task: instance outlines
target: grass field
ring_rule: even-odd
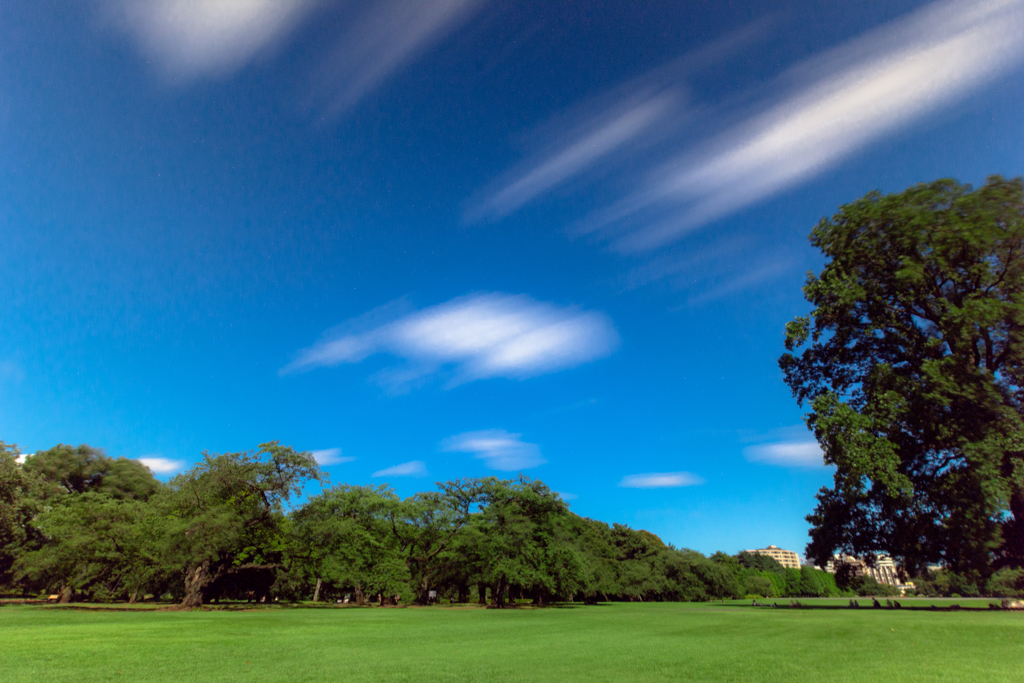
[[[173,681],[763,681],[1021,681],[1024,677],[1024,613],[1013,612],[752,608],[745,602],[704,604],[620,604],[566,608],[491,610],[471,608],[270,608],[242,611],[171,612],[150,610],[112,611],[31,606],[0,606],[0,681]],[[963,606],[988,602],[959,601]]]

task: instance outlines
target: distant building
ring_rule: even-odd
[[[855,577],[867,576],[882,584],[887,584],[899,588],[902,592],[915,587],[911,582],[903,583],[900,578],[899,570],[894,561],[888,555],[878,555],[874,557],[873,561],[870,565],[865,558],[842,554],[838,554],[826,563],[826,572],[836,573],[840,567],[845,565],[850,567]]]
[[[774,545],[770,545],[765,548],[748,550],[746,552],[753,554],[765,555],[774,559],[786,568],[800,569],[800,563],[798,554],[796,552],[779,548]]]

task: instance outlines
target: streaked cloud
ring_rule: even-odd
[[[424,461],[411,461],[377,471],[372,474],[372,477],[423,477],[427,475],[427,470]]]
[[[1020,62],[1024,52],[1024,0],[989,0],[982,2],[939,2],[804,64],[780,80],[780,89],[791,91],[788,96],[712,139],[709,143],[658,166],[636,192],[595,215],[589,229],[641,223],[641,229],[611,229],[617,247],[628,252],[657,248],[696,228],[787,189],[827,169],[881,137],[953,101],[960,99]]]
[[[506,216],[543,194],[568,181],[609,165],[613,167],[631,154],[648,150],[660,140],[669,139],[686,124],[688,115],[685,79],[696,71],[734,55],[765,33],[765,21],[743,27],[714,42],[578,106],[560,121],[549,125],[541,138],[548,140],[518,167],[512,169],[470,202],[465,216],[469,221]]]
[[[690,486],[703,484],[704,480],[699,476],[686,472],[669,472],[665,473],[652,473],[628,475],[620,481],[619,486],[625,488],[669,488]]]
[[[539,445],[521,441],[521,434],[515,434],[499,429],[491,429],[464,433],[445,439],[441,445],[442,450],[449,452],[459,452],[472,453],[475,458],[483,460],[488,468],[501,471],[518,471],[536,467],[547,462],[541,455]]]
[[[803,439],[798,441],[787,441],[749,446],[744,449],[744,456],[748,461],[790,467],[825,467],[822,449],[816,441]]]
[[[328,448],[330,449],[315,450],[310,453],[319,465],[324,466],[345,463],[355,461],[356,457],[341,456],[342,452],[340,448]]]
[[[117,27],[129,35],[147,57],[155,61],[171,81],[188,81],[203,77],[223,77],[231,74],[289,40],[300,26],[317,23],[322,30],[316,38],[316,54],[324,55],[319,62],[305,65],[309,104],[324,112],[339,113],[349,108],[454,31],[485,5],[487,0],[382,0],[357,3],[327,3],[316,0],[105,0],[104,8]]]
[[[171,474],[183,470],[188,464],[182,460],[175,460],[157,456],[146,456],[138,458],[138,461],[149,469],[155,474]]]
[[[671,89],[650,88],[632,95],[627,101],[616,103],[607,110],[587,121],[571,134],[569,143],[513,172],[483,199],[473,204],[466,214],[467,219],[498,218],[509,214],[543,193],[586,170],[609,155],[623,148],[675,113],[680,96]]]
[[[761,286],[782,276],[787,273],[792,272],[797,264],[796,259],[792,258],[771,259],[762,257],[743,264],[743,268],[739,271],[733,270],[721,281],[703,291],[697,292],[690,296],[687,303],[693,306],[708,304],[717,301],[737,292]]]
[[[794,284],[803,277],[799,268],[800,260],[790,245],[767,241],[748,234],[725,233],[719,234],[708,231],[694,235],[684,242],[646,258],[641,264],[624,274],[621,279],[623,290],[630,290],[662,281],[675,289],[687,292],[685,306],[701,306],[714,303],[741,291],[756,289],[771,292],[778,288],[778,281],[788,277]]]
[[[119,26],[133,37],[143,52],[156,61],[170,78],[188,80],[203,76],[220,76],[230,74],[250,62],[260,51],[272,46],[288,35],[317,3],[310,0],[113,0],[106,5]]]
[[[574,230],[599,236],[621,252],[650,252],[707,224],[805,182],[876,141],[973,92],[1024,60],[1024,0],[984,0],[973,2],[952,0],[933,4],[810,59],[730,103],[709,104],[688,101],[686,83],[704,64],[727,59],[752,43],[759,33],[756,26],[616,89],[606,100],[582,109],[590,112],[555,130],[555,141],[545,144],[472,203],[467,218],[503,217],[575,177],[580,185],[613,179],[616,186],[633,184],[632,190],[582,218]]]
[[[485,0],[385,0],[364,5],[341,32],[316,73],[312,97],[329,111],[340,112],[349,108],[393,74],[405,67],[430,47],[448,35],[485,4]]]
[[[607,356],[618,346],[619,338],[610,320],[604,314],[537,302],[527,297],[498,294],[479,294],[460,298],[384,322],[398,307],[386,308],[351,321],[303,352],[279,372],[288,374],[361,361],[376,353],[387,353],[406,360],[407,366],[386,371],[378,378],[384,385],[404,386],[444,372],[454,384],[492,377],[525,378],[573,367]]]

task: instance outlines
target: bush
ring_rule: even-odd
[[[1024,568],[1004,568],[994,573],[987,583],[987,589],[990,594],[997,597],[1018,598],[1024,597]]]
[[[950,572],[949,575],[950,580],[949,585],[950,597],[977,597],[981,594],[973,578]]]
[[[745,593],[747,594],[768,597],[775,597],[778,595],[772,582],[764,576],[755,575],[747,578],[745,585]]]
[[[864,576],[857,579],[854,584],[854,588],[858,596],[878,596],[887,597],[900,595],[900,590],[894,586],[880,583],[870,577]]]

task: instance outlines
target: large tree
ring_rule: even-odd
[[[408,592],[410,576],[397,535],[392,531],[391,516],[401,501],[387,485],[378,487],[339,485],[311,498],[292,515],[293,557],[292,573],[305,571],[316,584],[314,599],[319,598],[321,585],[325,583],[336,592],[352,589],[357,604],[363,604],[367,595],[389,596]]]
[[[171,530],[167,535],[167,555],[184,570],[184,590],[183,607],[199,607],[211,593],[217,594],[217,584],[228,582],[243,575],[251,576],[265,596],[267,586],[264,579],[282,565],[285,541],[283,536],[284,508],[292,496],[301,495],[304,485],[311,481],[322,482],[325,478],[311,454],[296,451],[275,441],[262,444],[254,451],[218,454],[204,453],[204,459],[187,472],[171,480],[167,491],[155,501],[167,514]]]
[[[781,367],[797,401],[811,405],[807,422],[821,444],[826,462],[836,466],[833,485],[820,490],[816,510],[808,518],[813,527],[806,555],[822,566],[836,550],[852,553],[886,552],[896,557],[913,574],[929,562],[941,562],[961,573],[984,575],[1000,564],[1020,565],[1024,557],[1024,420],[1024,183],[994,176],[978,189],[945,179],[887,196],[874,191],[816,225],[810,239],[828,260],[819,276],[810,275],[804,292],[814,311],[789,323]]]
[[[584,586],[586,575],[586,561],[571,543],[567,521],[568,509],[560,497],[541,482],[521,475],[513,480],[484,479],[481,483],[481,509],[473,529],[477,532],[475,544],[484,569],[481,577],[490,586],[493,606],[504,607],[507,591],[513,590],[531,597],[537,605],[555,599],[571,598]]]
[[[481,485],[479,480],[467,478],[438,484],[439,491],[417,493],[389,509],[388,516],[392,531],[398,539],[402,554],[414,583],[413,589],[418,603],[425,604],[429,601],[429,593],[436,580],[461,559],[453,551],[456,545],[454,539],[470,521],[473,515],[473,509],[480,503]]]

